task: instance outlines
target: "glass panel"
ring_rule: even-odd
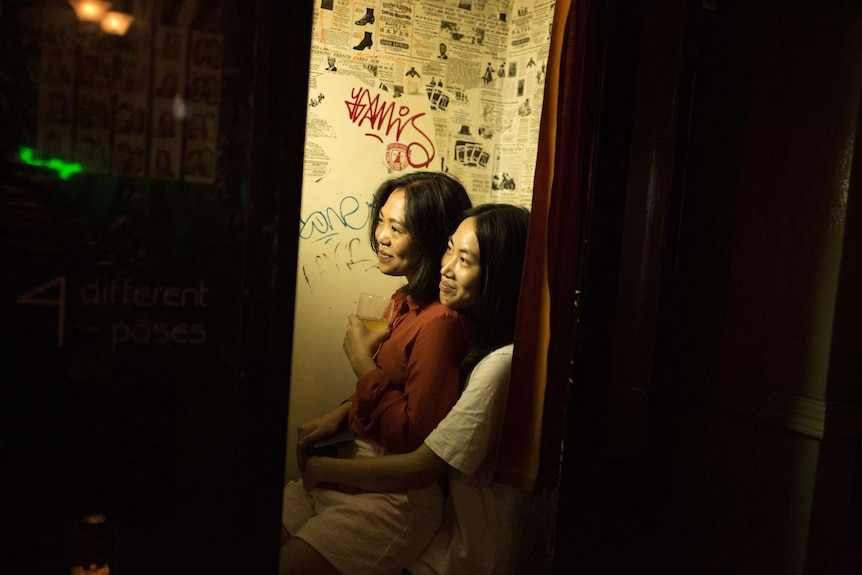
[[[0,268],[3,398],[0,402],[0,507],[8,513],[0,539],[11,546],[0,561],[0,572],[17,573],[23,564],[40,573],[87,572],[91,565],[125,573],[175,571],[168,562],[180,557],[204,572],[213,561],[212,544],[235,531],[238,471],[233,465],[237,440],[241,287],[245,251],[254,43],[257,39],[254,4],[229,1],[214,2],[140,0],[114,3],[106,14],[82,20],[75,15],[104,2],[5,2],[0,13],[4,49],[0,79]]]

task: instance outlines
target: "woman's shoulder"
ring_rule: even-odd
[[[508,368],[511,364],[514,346],[512,344],[507,344],[488,353],[476,364],[472,372],[504,368]]]
[[[445,318],[454,319],[464,323],[471,321],[470,316],[467,312],[450,308],[444,305],[437,300],[435,300],[421,305],[421,315],[430,320],[436,318]]]
[[[488,353],[483,360],[492,357],[510,357],[513,355],[514,345],[513,343],[509,343],[494,350]]]

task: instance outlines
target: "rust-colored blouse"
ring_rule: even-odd
[[[398,290],[391,298],[396,302],[391,335],[382,345],[376,357],[377,368],[358,380],[355,393],[350,397],[349,428],[358,436],[375,440],[391,452],[404,453],[418,448],[426,437],[446,415],[458,399],[463,381],[458,362],[464,357],[472,332],[472,323],[467,314],[448,308],[437,301],[421,305]]]

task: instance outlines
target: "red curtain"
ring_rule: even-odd
[[[595,0],[557,0],[548,65],[533,197],[531,226],[520,302],[511,380],[495,478],[500,482],[530,490],[553,488],[558,478],[576,322],[577,277],[582,232],[581,219],[589,199],[591,158],[595,117],[594,104],[601,87],[593,81],[598,52]]]

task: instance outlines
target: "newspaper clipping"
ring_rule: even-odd
[[[375,1],[318,0],[314,15],[305,170],[306,180],[319,181],[335,170],[357,171],[372,158],[377,158],[390,173],[419,169],[442,170],[457,176],[465,185],[475,203],[502,202],[530,207],[551,26],[554,10],[554,1],[469,0]],[[362,134],[361,143],[346,151],[342,144],[350,131]]]

